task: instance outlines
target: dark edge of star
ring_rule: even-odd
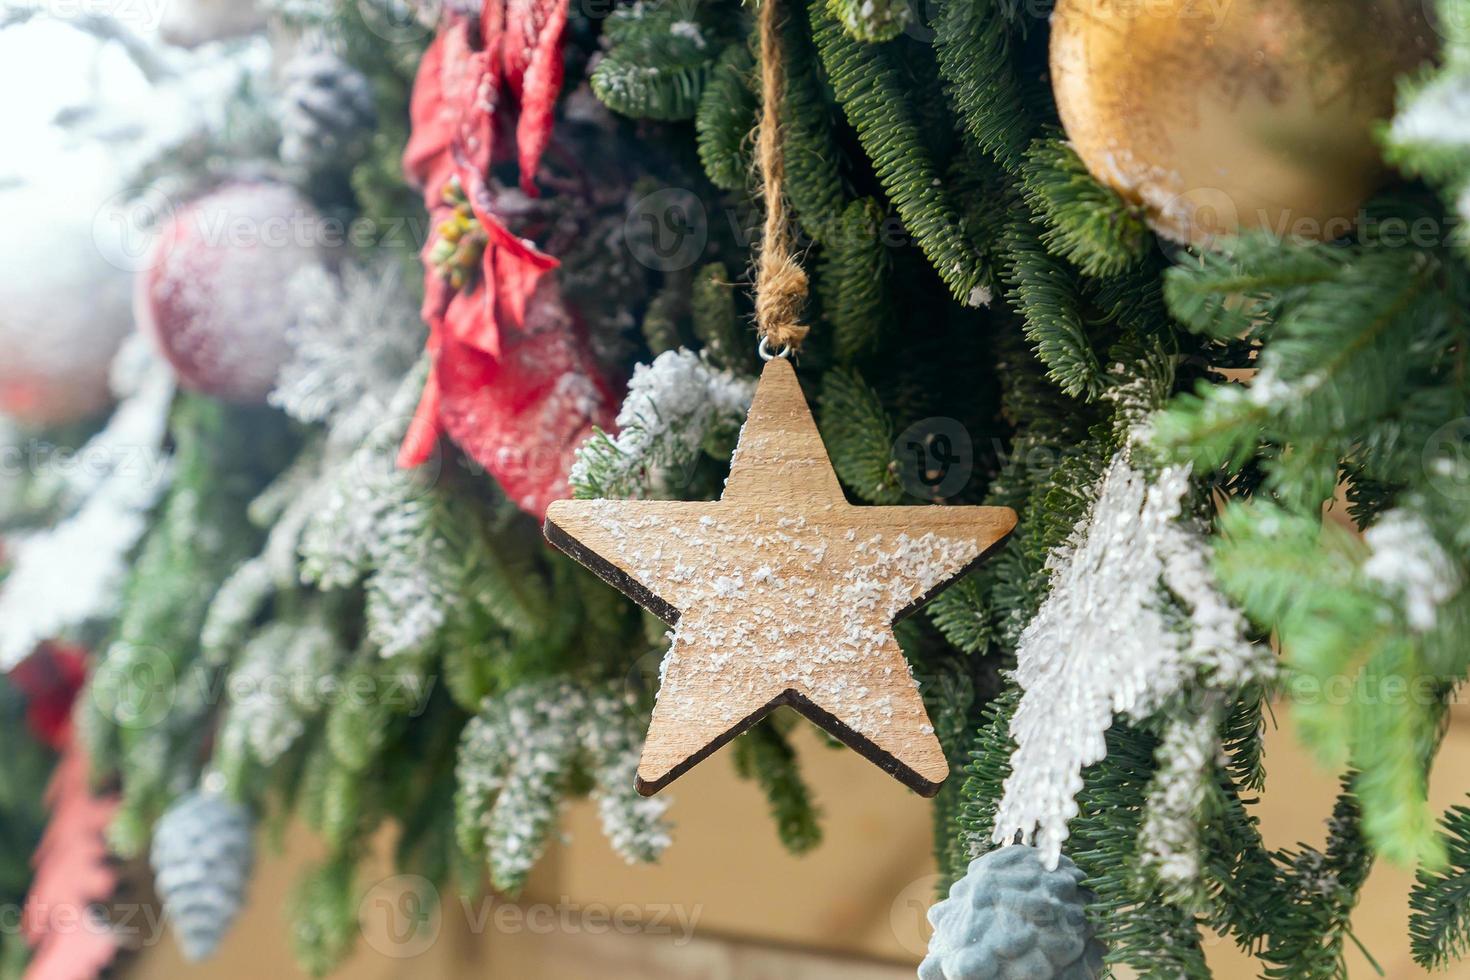
[[[936,597],[946,589],[963,578],[987,560],[1003,547],[1014,533],[1018,522],[1013,521],[1012,528],[980,553],[960,571],[946,579],[915,600],[908,606],[898,612],[894,618],[895,623],[904,619],[913,614]],[[985,508],[996,510],[1008,510],[1011,508]]]
[[[647,589],[644,585],[571,535],[548,518],[543,527],[544,536],[550,544],[587,568],[612,587],[623,593],[671,627],[677,623],[680,611],[661,597]]]
[[[635,777],[635,788],[641,796],[653,796],[735,738],[748,730],[778,707],[788,706],[921,796],[931,798],[937,795],[944,782],[927,779],[879,747],[865,736],[845,724],[804,695],[792,689],[788,689],[739,722],[701,749],[689,756],[658,780],[646,781],[640,776]],[[937,739],[931,733],[928,738]]]

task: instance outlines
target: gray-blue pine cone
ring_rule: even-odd
[[[211,957],[241,910],[253,865],[252,819],[246,808],[218,794],[194,792],[179,798],[165,813],[155,827],[151,856],[156,886],[176,938],[186,958],[194,962]]]
[[[318,48],[304,50],[289,61],[284,72],[284,96],[278,113],[282,137],[279,156],[288,166],[310,171],[322,170],[332,166],[350,167],[361,154],[375,122],[376,111],[372,86],[367,77],[331,50]]]
[[[1102,975],[1104,947],[1094,938],[1084,910],[1093,896],[1079,885],[1084,873],[1064,855],[1056,871],[1047,871],[1036,848],[1018,845],[998,849],[972,861],[965,876],[953,885],[948,898],[935,904],[927,915],[935,929],[928,952],[918,971],[919,980],[1094,980]]]

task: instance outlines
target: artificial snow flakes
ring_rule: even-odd
[[[1414,632],[1425,633],[1435,628],[1439,608],[1458,593],[1462,585],[1456,566],[1421,517],[1403,509],[1395,509],[1384,514],[1363,536],[1372,552],[1363,566],[1363,574],[1391,599],[1401,602],[1410,627]]]
[[[328,424],[318,452],[307,455],[256,503],[255,510],[272,510],[272,531],[263,555],[242,567],[222,588],[205,630],[206,650],[222,649],[272,591],[292,585],[296,576],[327,591],[366,582],[367,640],[385,657],[424,650],[442,628],[458,595],[450,578],[456,573],[448,542],[439,529],[438,501],[421,473],[399,470],[394,458],[424,384],[424,369],[412,370],[423,331],[397,266],[385,263],[374,266],[347,266],[338,277],[316,266],[303,269],[290,281],[291,306],[299,312],[287,336],[294,354],[281,371],[271,402],[302,422]]]
[[[264,766],[274,765],[305,732],[307,722],[320,712],[346,651],[328,623],[316,618],[305,621],[278,620],[261,629],[243,648],[240,659],[228,679],[225,692],[230,705],[219,735],[220,748],[215,754],[227,779],[237,776],[237,767],[252,759]]]
[[[570,681],[552,680],[520,686],[488,701],[462,734],[457,767],[456,829],[465,852],[486,857],[496,888],[513,892],[520,888],[554,827],[565,785],[573,770],[581,766],[592,777],[603,828],[613,846],[629,861],[654,861],[670,841],[663,815],[668,801],[644,799],[631,790],[639,753],[638,722],[623,699],[604,689],[587,689]]]
[[[276,114],[282,133],[280,156],[282,162],[303,176],[324,171],[349,168],[359,160],[374,130],[376,110],[372,85],[368,78],[340,55],[317,40],[296,53],[284,66],[283,96]]]
[[[1141,861],[1173,896],[1187,901],[1197,890],[1201,868],[1198,816],[1220,757],[1219,727],[1224,715],[1224,697],[1216,693],[1202,695],[1212,703],[1196,716],[1169,718],[1157,754],[1159,766],[1148,796],[1148,806],[1140,836]]]
[[[735,429],[744,417],[754,392],[754,382],[713,366],[706,358],[685,349],[664,351],[649,365],[637,365],[616,422],[620,434],[613,436],[599,432],[579,449],[569,479],[578,496],[621,498],[644,497],[651,486],[672,484],[693,464],[710,434]]]
[[[1011,532],[1017,517],[1008,507],[855,507],[847,503],[790,363],[780,357],[767,363],[738,443],[720,502],[578,500],[553,502],[546,522],[547,539],[675,627],[638,775],[638,790],[650,796],[779,705],[788,704],[919,792],[933,796],[948,774],[948,764],[891,625],[981,560]]]
[[[1230,690],[1268,676],[1273,668],[1269,652],[1246,641],[1244,619],[1215,589],[1208,567],[1208,546],[1205,538],[1180,520],[1189,484],[1187,468],[1165,467],[1153,484],[1120,453],[1103,476],[1090,516],[1048,560],[1052,592],[1021,635],[1015,677],[1024,693],[1010,728],[1016,745],[992,837],[997,842],[1033,837],[1051,867],[1056,865],[1082,782],[1082,769],[1106,756],[1104,734],[1118,713],[1138,722],[1167,706],[1173,697],[1196,683],[1215,690]]]
[[[1388,132],[1389,141],[1399,146],[1461,151],[1470,146],[1470,85],[1464,77],[1449,75],[1423,87],[1395,117]]]
[[[393,260],[370,265],[346,265],[338,277],[316,264],[303,267],[288,282],[289,305],[297,314],[286,335],[293,354],[281,370],[269,401],[296,419],[305,423],[331,421],[337,441],[352,443],[361,439],[387,413],[387,399],[417,359],[423,332],[416,307],[407,298],[402,268]]]

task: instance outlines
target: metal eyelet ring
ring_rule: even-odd
[[[781,350],[774,354],[769,351],[769,337],[762,337],[758,346],[758,351],[759,355],[763,361],[769,361],[778,358],[789,358],[792,352],[792,347],[788,344],[783,346]]]

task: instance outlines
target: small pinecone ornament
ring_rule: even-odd
[[[350,165],[360,157],[376,121],[375,101],[368,78],[334,52],[321,46],[305,48],[290,59],[284,70],[284,97],[278,112],[282,135],[280,158],[287,166],[309,174]]]
[[[246,808],[215,792],[200,790],[181,797],[166,811],[155,828],[151,856],[156,886],[177,939],[187,960],[198,962],[212,956],[241,909],[253,866],[252,820]]]
[[[949,897],[933,906],[927,915],[935,930],[928,953],[918,970],[919,980],[1092,980],[1102,975],[1104,946],[1094,938],[1084,910],[1093,896],[1079,886],[1084,873],[1064,855],[1056,871],[1048,871],[1035,847],[1016,845],[997,849],[973,861],[964,877],[952,886]]]
[[[287,336],[297,317],[286,282],[303,266],[327,262],[330,252],[326,228],[314,207],[290,187],[273,182],[239,182],[225,186],[179,209],[163,228],[134,284],[134,310],[141,329],[154,340],[184,387],[216,397],[246,404],[264,404],[292,350]]]

